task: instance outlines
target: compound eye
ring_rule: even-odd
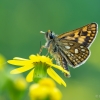
[[[51,39],[55,38],[54,37],[51,32],[49,35],[50,40]]]

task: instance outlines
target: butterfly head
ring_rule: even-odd
[[[47,40],[51,40],[55,38],[55,36],[54,32],[53,32],[49,30],[46,32],[41,31],[39,32],[45,34],[46,41]]]

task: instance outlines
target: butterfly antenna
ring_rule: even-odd
[[[40,53],[42,56],[41,47],[41,40],[40,43]]]
[[[43,31],[41,31],[39,32],[44,34],[46,32]]]
[[[40,43],[40,49],[39,54],[42,54],[42,49],[45,47],[41,45],[41,40]],[[40,33],[45,34],[47,32],[41,31],[40,32]]]

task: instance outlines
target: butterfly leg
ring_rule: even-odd
[[[43,48],[47,48],[44,46],[45,45],[41,46],[39,53],[39,56],[42,52]]]

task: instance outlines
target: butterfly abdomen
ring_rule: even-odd
[[[61,66],[66,70],[69,71],[68,65],[66,59],[62,56],[61,55],[59,61]],[[64,73],[66,77],[70,77],[70,75]]]

